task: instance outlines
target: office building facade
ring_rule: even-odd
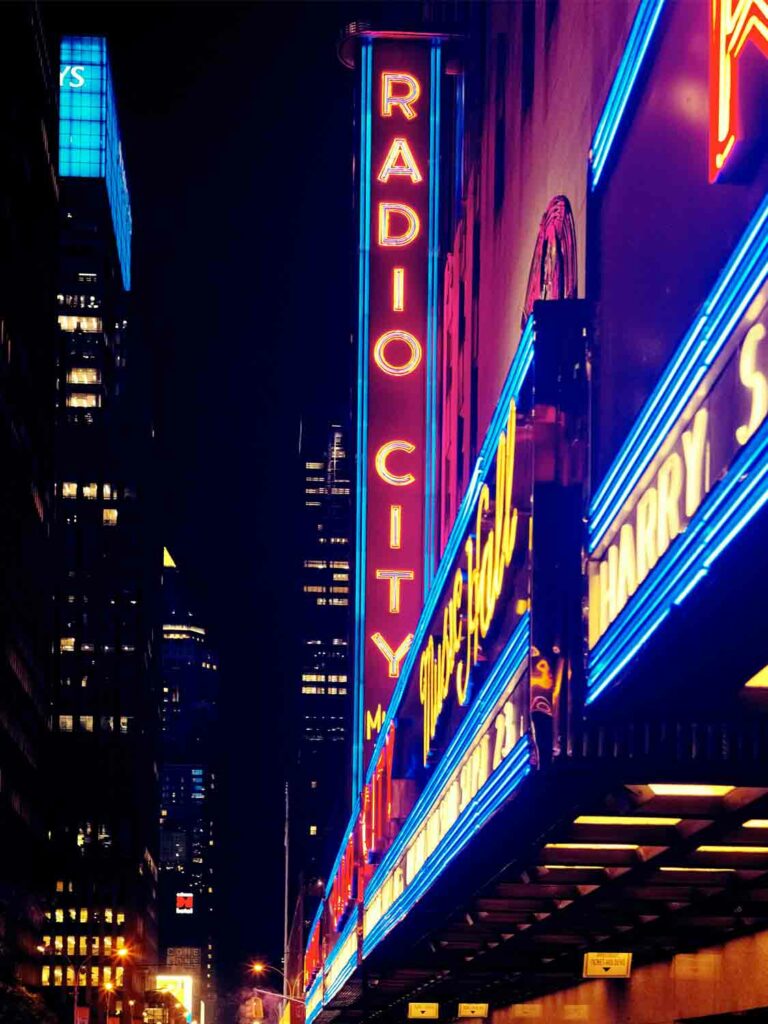
[[[0,513],[0,620],[0,836],[0,979],[39,983],[35,948],[40,943],[47,848],[45,761],[47,753],[48,679],[53,500],[51,484],[53,403],[55,355],[54,305],[58,188],[56,161],[56,79],[46,36],[36,4],[5,5],[0,12],[0,32],[5,42],[8,81],[13,83],[0,97],[0,129],[4,154],[0,176],[0,438],[4,475]]]
[[[348,448],[348,431],[341,423],[323,423],[303,428],[300,448],[302,489],[300,587],[298,625],[299,677],[292,703],[297,748],[289,766],[289,868],[292,947],[299,945],[306,928],[305,914],[313,914],[334,855],[334,848],[348,811],[352,700],[350,656],[352,592],[351,548],[352,540],[351,454]],[[296,974],[295,965],[288,970]]]
[[[159,574],[152,562],[154,536],[149,508],[150,425],[146,417],[146,377],[140,369],[140,343],[129,327],[131,213],[106,39],[99,37],[64,37],[60,52],[60,144],[61,198],[57,303],[58,348],[55,400],[55,497],[54,673],[52,703],[51,830],[54,858],[44,944],[43,986],[62,1007],[75,998],[85,1019],[99,1021],[143,997],[143,965],[156,962],[157,832],[158,789],[155,764],[158,721],[154,636]]]
[[[205,1018],[210,1024],[215,1006],[214,943],[216,895],[215,850],[218,676],[218,658],[188,596],[181,571],[166,548],[163,559],[161,668],[160,823],[160,952],[166,975],[187,974],[194,976],[194,999],[205,1003]]]
[[[381,32],[356,24],[339,50],[357,79],[359,253],[358,490],[354,729],[362,752],[350,820],[307,943],[304,965],[308,1022],[414,1017],[665,1022],[765,1015],[768,997],[762,973],[732,979],[737,963],[762,961],[768,923],[761,897],[768,868],[765,689],[766,391],[768,25],[760,4],[727,0],[701,4],[656,0],[603,4],[533,1],[516,4],[427,4],[421,31]],[[381,702],[386,710],[377,735],[366,751],[365,715]],[[415,610],[407,589],[421,583]]]

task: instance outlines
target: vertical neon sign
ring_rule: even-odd
[[[431,38],[370,33],[360,39],[360,146],[358,380],[357,428],[358,474],[355,682],[354,792],[362,789],[362,774],[369,760],[393,689],[410,646],[432,568],[436,317],[440,42]]]
[[[710,182],[717,181],[736,145],[744,134],[740,104],[740,61],[750,43],[768,58],[768,8],[763,0],[711,0],[710,57],[710,121],[709,174]]]

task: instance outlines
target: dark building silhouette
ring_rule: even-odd
[[[167,965],[167,973],[192,973],[196,979],[196,997],[204,999],[206,1020],[210,1022],[215,1001],[213,928],[215,903],[214,852],[215,845],[216,727],[217,723],[218,659],[208,640],[207,632],[189,599],[182,576],[169,552],[165,549],[163,561],[162,609],[163,613],[161,656],[162,674],[160,779],[161,783],[160,840],[160,927],[161,957]]]
[[[144,979],[139,965],[156,961],[156,889],[157,786],[155,756],[158,719],[152,633],[157,595],[148,477],[150,431],[146,413],[146,375],[140,363],[139,341],[128,329],[131,217],[106,40],[96,37],[65,37],[61,43],[59,168],[61,177],[55,439],[56,549],[51,832],[55,857],[45,942],[47,953],[42,985],[73,994],[81,1007],[90,1006],[90,1020],[102,1020],[108,1009],[102,989],[113,986],[110,1012],[119,1012],[127,999],[140,999]]]
[[[54,351],[53,306],[58,187],[55,164],[56,138],[56,82],[38,9],[33,3],[2,5],[0,20],[6,86],[0,94],[0,334],[0,456],[4,470],[0,500],[0,815],[0,975],[33,984],[39,981],[35,950],[41,939],[43,875],[47,842],[42,772],[47,738],[47,670],[50,620],[51,458]]]
[[[348,448],[347,429],[338,423],[303,432],[300,452],[303,481],[302,553],[300,573],[299,649],[300,661],[296,693],[297,748],[289,790],[290,810],[289,877],[300,893],[309,896],[306,907],[310,912],[333,856],[338,838],[349,812],[352,700],[350,645],[352,594],[351,550],[352,540],[351,457]]]

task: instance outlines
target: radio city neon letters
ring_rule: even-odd
[[[364,295],[369,312],[362,358],[367,359],[368,395],[365,462],[367,485],[366,519],[361,541],[365,548],[364,602],[357,641],[364,646],[360,729],[364,767],[383,722],[392,691],[412,643],[423,592],[426,467],[426,409],[429,201],[430,191],[431,97],[429,47],[397,43],[374,43],[371,88],[368,93],[371,140],[367,170],[369,254],[368,281]]]
[[[740,61],[748,43],[753,43],[768,59],[768,6],[764,0],[710,0],[712,13],[710,65],[710,124],[709,175],[712,182],[717,180],[742,132],[739,104],[740,94]]]

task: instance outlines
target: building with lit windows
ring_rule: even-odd
[[[0,448],[3,470],[0,510],[0,838],[0,980],[14,977],[33,986],[40,981],[35,949],[41,940],[42,903],[46,870],[47,824],[44,771],[47,743],[48,670],[50,635],[50,576],[52,513],[52,392],[55,361],[54,303],[58,188],[55,155],[57,133],[55,69],[36,4],[20,3],[0,8],[0,36],[3,40],[9,86],[0,94],[0,132],[3,154],[0,164]]]
[[[144,987],[139,964],[156,962],[157,832],[158,797],[155,764],[158,717],[153,640],[159,570],[155,570],[147,475],[150,458],[150,431],[139,340],[129,330],[131,214],[106,40],[99,37],[64,37],[60,51],[60,141],[61,204],[59,246],[55,452],[55,614],[52,770],[49,789],[52,808],[51,832],[56,862],[47,914],[43,982],[53,1000],[67,1006],[75,995],[94,1023],[104,1019],[110,986],[114,1013],[129,999],[139,1000]]]
[[[348,432],[340,423],[326,424],[303,431],[301,450],[302,499],[300,585],[298,625],[299,637],[299,659],[296,704],[297,751],[290,778],[290,872],[293,885],[314,897],[330,865],[338,835],[349,809],[348,773],[351,714],[350,618],[352,605],[351,536],[351,457],[348,447]]]
[[[181,572],[166,548],[163,559],[162,597],[160,782],[161,790],[159,866],[160,870],[160,955],[169,975],[184,972],[195,979],[196,1001],[204,1000],[206,1021],[211,1022],[215,1003],[214,957],[215,891],[215,850],[218,657],[188,595]]]
[[[381,31],[356,21],[338,50],[355,83],[358,317],[353,772],[352,810],[306,942],[304,977],[307,1024],[486,1018],[495,1024],[526,1018],[641,1024],[765,1017],[768,985],[760,970],[768,949],[768,842],[766,565],[768,548],[768,26],[764,5],[747,0],[690,3],[673,0],[525,0],[515,4],[425,3],[422,22]]]

